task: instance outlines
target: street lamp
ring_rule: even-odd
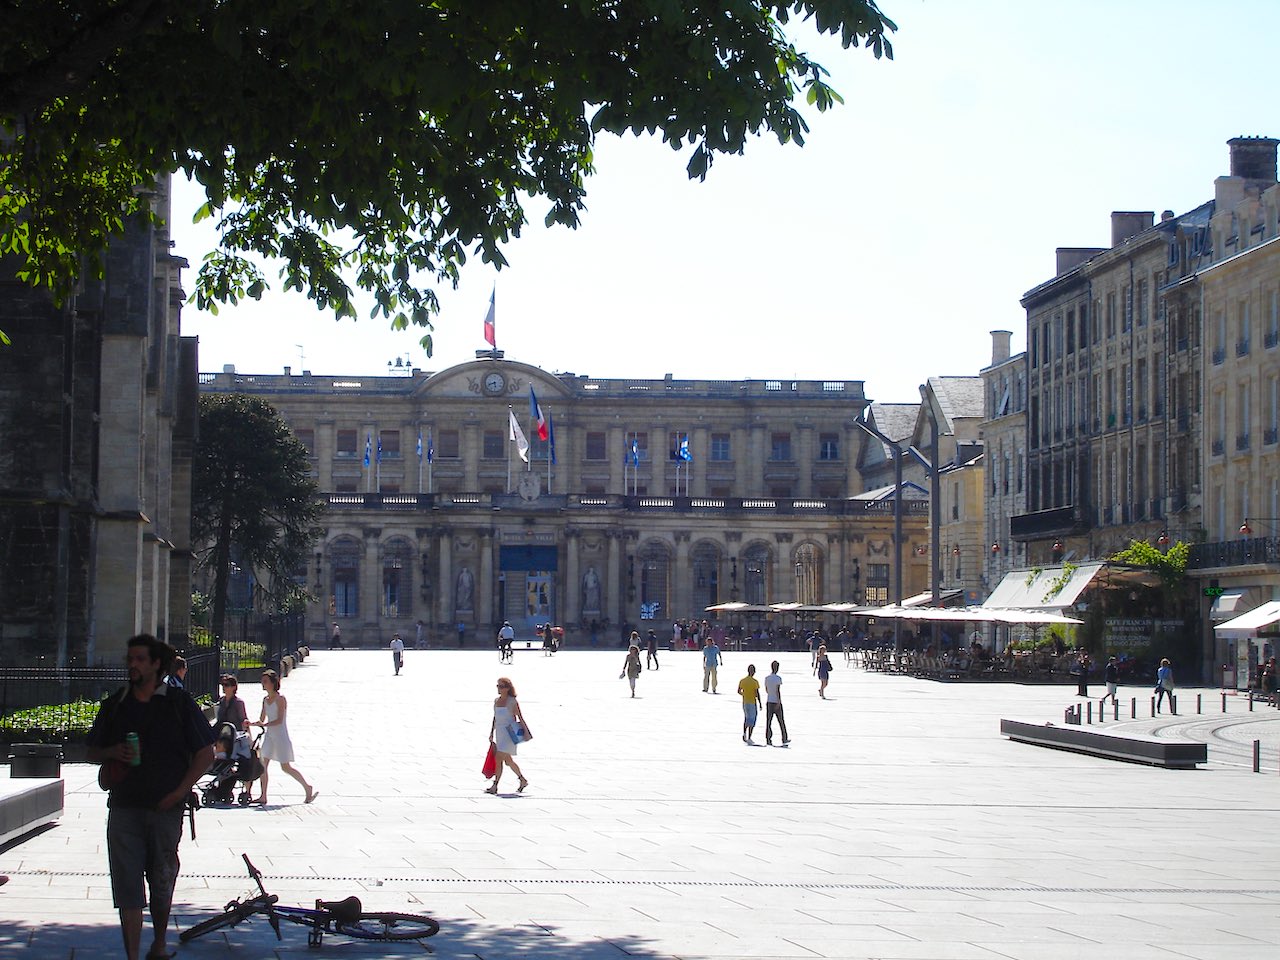
[[[1064,546],[1060,539],[1056,539],[1051,548],[1051,551],[1055,562],[1061,560],[1064,552]]]
[[[1170,543],[1170,539],[1165,530],[1162,530],[1156,542],[1158,547],[1162,550],[1168,547]]]
[[[993,555],[999,555],[1001,551],[1000,545],[998,541],[994,541],[991,545],[990,550]]]

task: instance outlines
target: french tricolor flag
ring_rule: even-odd
[[[548,422],[539,405],[532,385],[530,385],[530,416],[536,423],[536,432],[539,439],[543,441],[548,441],[549,437],[549,433]]]

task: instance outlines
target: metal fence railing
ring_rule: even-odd
[[[127,682],[127,671],[122,667],[98,668],[36,668],[0,668],[0,741],[15,742],[27,739],[62,740],[83,734],[97,709],[84,705],[97,703]]]

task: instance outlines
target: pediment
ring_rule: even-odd
[[[417,392],[418,397],[434,399],[488,398],[527,401],[531,384],[540,401],[567,396],[567,392],[559,379],[538,367],[512,361],[484,359],[457,365],[434,374],[425,380]]]

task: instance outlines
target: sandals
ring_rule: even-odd
[[[523,793],[525,789],[528,785],[528,780],[521,777],[520,783],[518,788],[518,792]]]
[[[305,804],[311,804],[319,794],[319,791],[314,789],[310,789],[304,801]]]
[[[498,791],[496,783],[483,791],[487,794],[496,795]]]

